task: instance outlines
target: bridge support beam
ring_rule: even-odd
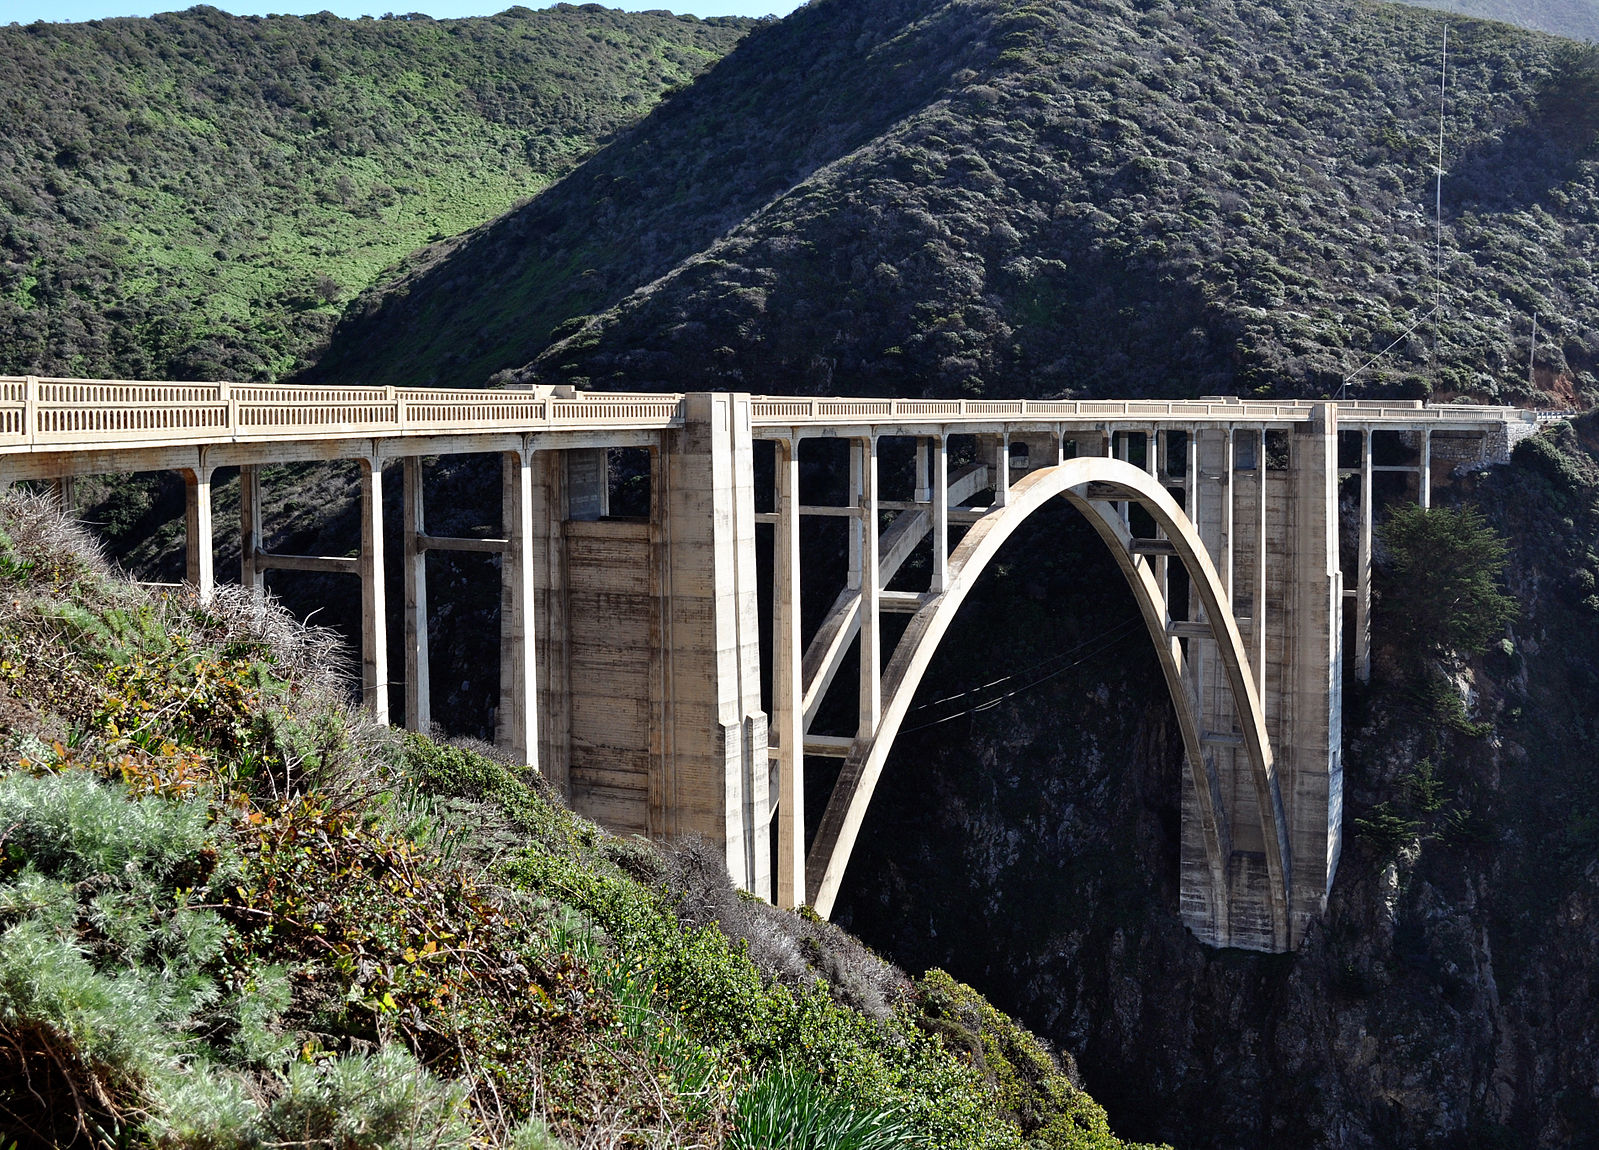
[[[1354,626],[1354,673],[1359,682],[1369,682],[1371,673],[1371,582],[1374,503],[1372,487],[1373,477],[1372,432],[1369,428],[1360,431],[1359,497],[1356,585],[1356,614]]]
[[[502,518],[507,540],[501,563],[501,671],[497,742],[517,763],[539,767],[537,661],[534,594],[533,452],[526,447],[519,451],[504,452],[502,458]]]
[[[944,591],[948,584],[948,525],[950,496],[949,484],[947,438],[940,436],[930,442],[931,467],[930,492],[932,519],[932,571],[930,590],[935,593]]]
[[[798,440],[788,439],[776,441],[776,515],[773,576],[772,738],[777,765],[777,905],[788,909],[805,903],[804,723],[801,631]]]
[[[203,464],[195,468],[184,469],[181,473],[185,486],[185,521],[186,581],[195,587],[202,603],[208,603],[213,598],[215,585],[211,485],[211,470]]]
[[[1342,802],[1341,726],[1342,722],[1342,579],[1338,555],[1336,407],[1329,403],[1313,408],[1310,420],[1295,425],[1289,454],[1294,552],[1289,558],[1293,576],[1288,625],[1282,640],[1288,659],[1285,684],[1287,718],[1278,739],[1286,763],[1282,790],[1289,817],[1293,938],[1296,942],[1324,908],[1341,852]]]
[[[402,465],[402,513],[404,618],[403,623],[406,728],[424,734],[431,728],[431,703],[426,566],[426,552],[420,542],[426,531],[423,488],[422,460],[415,456],[405,456]]]
[[[240,467],[241,565],[241,585],[258,596],[264,595],[264,569],[258,561],[258,555],[264,548],[259,466],[245,465]]]
[[[386,725],[389,720],[389,688],[382,518],[382,460],[374,457],[362,457],[357,462],[360,474],[361,545],[359,557],[362,615],[362,701],[375,722]]]
[[[694,393],[684,397],[684,427],[668,436],[663,472],[665,486],[660,567],[665,678],[662,719],[656,730],[664,823],[658,834],[699,835],[721,847],[735,885],[764,897],[771,898],[769,763],[766,720],[761,700],[754,534],[753,450],[750,396],[742,394]]]
[[[1269,613],[1267,600],[1268,540],[1268,466],[1266,456],[1266,432],[1263,425],[1255,430],[1255,476],[1254,565],[1252,585],[1251,629],[1253,642],[1257,694],[1264,700],[1268,698],[1267,669],[1267,622]]]
[[[390,713],[382,513],[382,459],[365,454],[354,459],[359,471],[360,551],[357,558],[272,554],[264,547],[263,514],[259,466],[245,465],[240,468],[241,585],[260,597],[265,595],[264,574],[269,569],[309,571],[358,575],[361,585],[361,700],[375,723],[387,725]]]
[[[71,516],[76,510],[75,476],[69,474],[50,478],[49,487],[64,512]]]
[[[858,512],[852,528],[852,581],[860,589],[859,682],[858,738],[870,738],[880,723],[882,700],[881,665],[881,579],[879,567],[878,450],[876,436],[854,440],[851,475],[853,501]],[[1001,488],[996,484],[996,499]]]
[[[1430,499],[1432,480],[1431,472],[1432,434],[1430,427],[1420,431],[1420,460],[1418,472],[1418,505],[1425,510],[1430,508]]]

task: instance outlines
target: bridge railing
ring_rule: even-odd
[[[755,426],[780,427],[888,421],[921,422],[1000,422],[1035,419],[1042,422],[1079,419],[1154,420],[1180,419],[1266,422],[1303,420],[1319,401],[1306,400],[1255,402],[1219,396],[1197,400],[965,400],[809,398],[758,396],[752,400],[752,415]],[[1471,421],[1501,422],[1527,420],[1531,415],[1516,408],[1461,404],[1425,405],[1420,401],[1338,401],[1339,411],[1359,421],[1372,420],[1416,422]]]
[[[680,425],[682,396],[609,394],[567,396],[506,390],[428,389],[77,380],[34,377],[4,377],[0,379],[0,450],[158,443],[252,441],[485,430],[530,431],[612,427],[634,429],[664,428]]]
[[[79,380],[33,377],[0,377],[0,451],[95,445],[105,447],[197,442],[245,442],[430,433],[672,427],[681,424],[681,394],[570,393],[476,389],[400,389],[384,387],[302,387],[293,385]],[[889,423],[1000,423],[1020,421],[1162,421],[1293,422],[1305,419],[1314,401],[1247,402],[1233,397],[1207,397],[1196,400],[1023,400],[810,398],[758,396],[751,401],[756,428]],[[1538,415],[1512,408],[1469,405],[1424,405],[1419,401],[1354,400],[1338,403],[1345,419],[1360,422],[1436,423],[1533,422]]]

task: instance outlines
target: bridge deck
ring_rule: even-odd
[[[0,377],[0,456],[84,449],[104,452],[227,444],[272,444],[539,432],[650,431],[682,426],[683,395],[452,389],[417,389],[55,379],[39,377]],[[1214,424],[1285,426],[1308,419],[1312,401],[1248,402],[1228,397],[1191,400],[974,400],[753,397],[751,415],[756,436],[872,426],[881,435],[936,427],[946,432],[1003,425]],[[1542,415],[1506,407],[1360,401],[1337,404],[1343,427],[1409,426],[1468,430],[1495,423],[1535,424]]]

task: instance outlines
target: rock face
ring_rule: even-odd
[[[1567,432],[1558,449],[1540,443],[1518,453],[1518,464],[1458,482],[1455,497],[1477,503],[1514,541],[1510,585],[1524,605],[1507,641],[1481,659],[1406,673],[1399,651],[1381,651],[1372,688],[1352,694],[1346,716],[1347,846],[1325,919],[1296,955],[1268,956],[1205,949],[1184,932],[1176,912],[1177,784],[1182,752],[1144,635],[1107,647],[1134,608],[1086,530],[1064,517],[1021,538],[942,654],[941,687],[984,682],[1090,639],[1082,664],[994,707],[903,738],[870,814],[839,905],[838,920],[912,970],[941,963],[1077,1055],[1089,1087],[1125,1134],[1191,1148],[1599,1146],[1599,770],[1593,757],[1599,684],[1593,589],[1596,469],[1577,437]]]

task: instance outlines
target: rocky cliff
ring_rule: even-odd
[[[997,707],[901,738],[863,833],[837,918],[908,966],[943,963],[1085,1059],[1090,1086],[1127,1133],[1194,1147],[1562,1147],[1599,1145],[1596,966],[1599,943],[1599,826],[1593,746],[1599,679],[1593,544],[1599,488],[1592,422],[1520,451],[1515,465],[1461,478],[1451,499],[1479,507],[1513,541],[1509,585],[1523,607],[1507,638],[1481,658],[1437,660],[1423,673],[1385,637],[1379,606],[1377,675],[1346,708],[1346,848],[1325,918],[1297,954],[1273,957],[1204,948],[1187,935],[1176,914],[1179,741],[1142,635],[1113,648],[1115,629],[1135,611],[1090,533],[1071,521],[1037,526],[1017,542],[942,654],[941,684],[982,682],[1086,642],[1083,664]]]

